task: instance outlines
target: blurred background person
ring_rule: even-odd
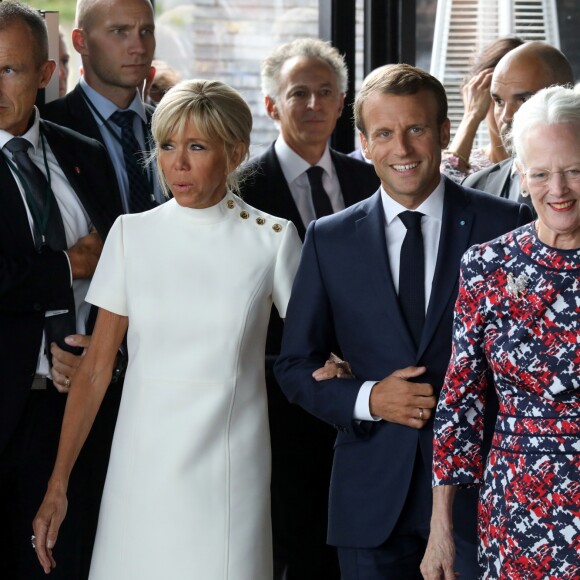
[[[494,107],[490,92],[491,80],[494,68],[505,54],[524,43],[520,37],[509,36],[497,39],[485,47],[479,54],[475,55],[471,69],[462,89],[464,108],[463,116],[448,150],[443,151],[441,171],[459,184],[469,174],[499,162],[510,157],[503,147],[494,116]],[[489,136],[489,144],[482,148],[472,148],[480,125],[485,120]]]
[[[540,91],[520,107],[513,120],[513,141],[523,192],[530,195],[539,219],[490,242],[471,248],[463,257],[459,295],[455,309],[452,356],[437,409],[434,428],[433,507],[431,534],[422,570],[425,580],[454,578],[454,545],[450,515],[456,487],[479,485],[479,561],[481,578],[544,578],[575,579],[580,577],[580,396],[580,319],[578,315],[580,292],[580,96],[569,88],[553,87]],[[491,450],[484,467],[481,450],[485,389],[492,376],[500,404]]]
[[[252,119],[249,107],[238,93],[220,81],[192,80],[181,83],[169,91],[155,111],[152,123],[156,159],[165,190],[171,191],[174,199],[147,213],[122,216],[113,227],[87,300],[100,308],[92,341],[73,380],[72,395],[64,421],[59,453],[44,501],[34,522],[39,557],[47,574],[56,565],[50,553],[66,509],[67,478],[108,386],[116,353],[128,326],[129,361],[100,515],[90,580],[157,580],[163,577],[244,580],[272,580],[272,552],[270,506],[270,454],[264,364],[266,331],[272,303],[284,317],[300,252],[300,240],[292,223],[254,210],[231,191],[237,189],[236,169],[248,154]]]
[[[163,60],[154,59],[152,62],[152,68],[153,74],[146,79],[144,94],[144,101],[153,106],[156,106],[167,91],[181,81],[181,74]]]
[[[70,56],[65,39],[65,34],[61,27],[59,29],[59,65],[58,69],[59,73],[59,97],[65,96],[67,92],[69,71]]]

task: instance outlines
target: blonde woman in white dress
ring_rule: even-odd
[[[270,454],[264,374],[265,337],[272,302],[284,316],[300,252],[300,242],[293,224],[255,210],[235,195],[235,170],[247,156],[252,120],[249,108],[238,93],[222,82],[186,80],[167,92],[151,121],[159,172],[173,199],[146,213],[120,216],[109,234],[87,298],[100,309],[92,341],[72,381],[55,468],[34,524],[37,555],[47,574],[56,565],[51,553],[67,506],[66,492],[69,475],[108,385],[118,347],[128,330],[129,362],[102,503],[90,575],[90,580],[201,580],[271,580],[272,574],[270,515]]]

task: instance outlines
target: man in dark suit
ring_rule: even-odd
[[[372,167],[329,148],[328,141],[342,112],[347,80],[347,70],[342,55],[328,43],[315,39],[299,39],[276,48],[265,60],[262,66],[262,86],[268,115],[279,125],[280,136],[264,153],[249,163],[250,176],[242,186],[242,195],[247,202],[261,210],[294,221],[302,240],[309,222],[321,215],[339,211],[370,195],[378,187],[379,181]],[[272,368],[280,349],[282,322],[277,313],[273,311],[267,339],[267,366],[266,370],[272,450],[272,502],[275,578],[287,580],[315,580],[340,578],[335,550],[325,545],[328,491],[332,455],[333,431],[326,425],[310,416],[298,407],[289,404],[276,383]],[[319,171],[322,177],[317,181],[308,176],[314,171]]]
[[[150,145],[149,125],[153,108],[143,103],[140,92],[150,71],[155,47],[153,8],[149,0],[82,0],[77,4],[76,26],[72,34],[72,42],[76,51],[81,55],[83,74],[75,88],[65,96],[41,106],[41,116],[101,142],[107,149],[117,176],[118,191],[126,214],[149,209],[164,199],[162,195],[154,173],[154,163],[142,172],[149,198],[134,204],[131,199],[130,171],[122,141],[121,117],[125,117],[140,149],[146,158]]]
[[[514,115],[522,104],[538,90],[557,84],[574,84],[573,73],[570,65],[564,54],[556,48],[544,42],[532,41],[524,44],[506,54],[499,62],[494,70],[490,89],[494,105],[494,115],[505,150],[512,156],[514,152],[511,140],[511,127]],[[519,176],[511,157],[506,160],[467,176],[463,182],[464,186],[473,188],[531,205],[529,198],[521,196]]]
[[[40,14],[19,2],[0,3],[0,177],[2,194],[0,198],[0,340],[1,344],[0,435],[0,577],[15,580],[32,580],[45,577],[30,543],[31,522],[42,499],[54,463],[69,382],[66,376],[56,383],[51,380],[49,354],[52,340],[63,348],[68,325],[72,325],[72,332],[84,330],[88,311],[84,298],[102,248],[102,243],[113,221],[122,212],[119,200],[111,192],[109,182],[115,177],[109,170],[105,151],[99,143],[50,122],[41,121],[34,105],[38,89],[45,87],[55,69],[56,63],[48,60],[48,42],[45,24]],[[75,580],[83,578],[81,555],[84,548],[81,533],[85,484],[90,474],[77,470],[71,478],[71,520],[61,539],[58,579]]]
[[[330,495],[328,543],[337,546],[343,580],[421,579],[419,568],[428,537],[431,509],[432,416],[450,355],[452,317],[461,255],[471,245],[494,237],[532,219],[528,207],[458,186],[438,173],[442,151],[448,144],[450,129],[445,91],[437,79],[417,68],[402,64],[380,67],[366,79],[355,102],[355,117],[365,155],[371,157],[382,184],[374,196],[335,215],[319,220],[309,227],[286,319],[281,354],[276,365],[276,375],[288,398],[337,429]],[[476,493],[460,489],[455,524],[458,545],[458,570],[463,578],[476,578]],[[353,376],[317,382],[312,374],[323,366],[329,350],[340,353],[351,365]]]

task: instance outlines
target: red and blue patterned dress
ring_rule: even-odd
[[[580,576],[580,250],[558,250],[544,245],[537,237],[532,223],[488,243],[471,248],[463,257],[460,288],[455,312],[452,355],[437,410],[434,431],[433,485],[481,485],[479,512],[479,559],[482,578],[509,580],[578,580]],[[486,387],[492,375],[499,401],[499,411],[491,449],[484,468],[481,448]]]

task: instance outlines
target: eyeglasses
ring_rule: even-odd
[[[552,171],[545,169],[531,169],[525,172],[528,182],[531,187],[541,187],[546,185],[551,181],[553,174],[558,174],[562,175],[563,180],[568,184],[576,183],[580,182],[580,168],[572,168],[562,171]]]

